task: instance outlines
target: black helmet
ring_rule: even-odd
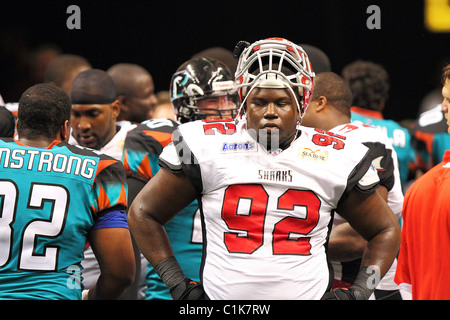
[[[180,66],[172,77],[170,88],[170,95],[171,101],[177,113],[178,120],[183,123],[200,119],[211,118],[232,118],[237,114],[238,106],[238,98],[231,72],[227,66],[218,60],[211,58],[194,58],[184,63]]]

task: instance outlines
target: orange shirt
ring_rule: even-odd
[[[400,251],[395,279],[395,283],[410,285],[413,300],[422,300],[450,299],[450,150],[446,150],[442,162],[431,169],[412,185],[405,195],[403,209],[403,225]]]

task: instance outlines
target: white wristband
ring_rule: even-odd
[[[83,290],[82,293],[82,300],[88,300],[88,297],[89,289],[85,290]]]

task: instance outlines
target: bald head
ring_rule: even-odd
[[[87,104],[110,104],[117,99],[117,92],[112,79],[106,72],[98,69],[91,69],[80,73],[73,81],[70,93],[70,99],[72,104],[82,105]]]
[[[63,89],[69,96],[73,79],[81,72],[92,68],[91,64],[83,57],[78,55],[72,54],[62,54],[57,57],[48,64],[45,70],[44,82],[49,83]]]
[[[152,75],[144,68],[136,64],[126,63],[120,63],[114,65],[107,70],[107,72],[112,79],[117,90],[118,98],[121,103],[121,111],[118,120],[126,120],[134,122],[141,122],[148,119],[148,115],[155,106],[157,100],[154,91],[154,85]]]
[[[136,92],[136,83],[144,81],[151,77],[150,73],[145,69],[139,65],[126,63],[120,63],[115,65],[114,65],[107,70],[107,72],[112,79],[114,83],[117,90],[118,95],[134,96]]]

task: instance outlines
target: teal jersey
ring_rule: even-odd
[[[157,172],[160,168],[158,163],[160,154],[165,146],[172,142],[172,133],[178,126],[177,122],[167,119],[155,119],[145,121],[136,128],[129,132],[125,141],[123,161],[127,174],[127,181],[131,188],[133,180],[145,182],[149,181]],[[168,236],[170,241],[176,258],[185,275],[195,281],[199,281],[199,274],[202,255],[202,246],[201,223],[198,202],[194,201],[174,217],[165,227]],[[166,300],[171,299],[168,289],[156,273],[150,264],[148,264],[146,279],[147,288],[145,294],[145,299],[150,300]]]
[[[442,161],[445,151],[450,149],[450,135],[448,132],[448,127],[443,110],[441,109],[441,105],[437,105],[437,106],[421,114],[419,118],[413,123],[413,144],[416,150],[418,156],[417,165],[423,172],[427,171]]]
[[[447,132],[441,132],[443,133],[438,133],[434,134],[433,144],[432,149],[432,153],[431,158],[432,156],[433,165],[435,165],[441,162],[446,151],[446,150],[450,150],[450,134]]]
[[[81,299],[82,282],[82,270],[81,263],[89,231],[103,212],[126,208],[126,200],[127,189],[124,169],[120,162],[104,155],[56,141],[45,149],[29,147],[10,139],[0,139],[0,299]]]
[[[435,133],[418,131],[418,130],[414,132],[413,140],[415,145],[417,156],[417,167],[425,172],[441,162],[444,154],[446,150],[450,150],[450,134],[446,132],[441,132]]]
[[[410,170],[410,166],[414,164],[416,160],[416,154],[414,149],[411,144],[411,136],[409,131],[393,120],[384,119],[381,113],[356,107],[351,107],[351,121],[368,125],[376,128],[386,134],[391,141],[395,151],[396,151],[398,160],[401,185],[402,183],[403,188],[408,180]]]

